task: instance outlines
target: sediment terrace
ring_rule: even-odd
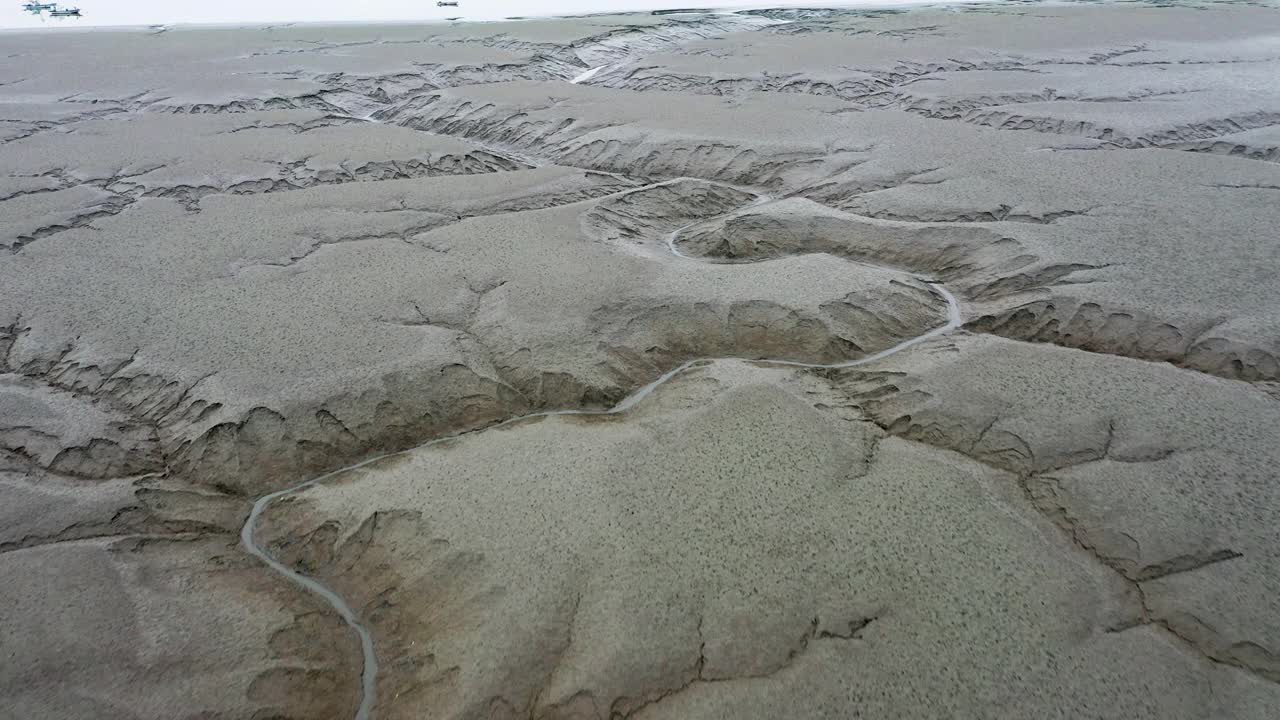
[[[897,11],[795,10],[612,16],[496,23],[3,35],[0,49],[0,484],[9,617],[0,638],[21,661],[0,671],[0,704],[27,718],[816,717],[1274,717],[1280,710],[1280,548],[1274,428],[1280,427],[1280,269],[1277,140],[1280,10],[1268,4],[1016,4]]]

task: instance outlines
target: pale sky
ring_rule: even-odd
[[[772,2],[716,0],[459,0],[459,7],[437,7],[435,0],[71,0],[58,3],[63,7],[79,7],[85,17],[78,19],[37,18],[20,9],[25,0],[0,0],[0,28],[65,28],[101,25],[142,25],[188,23],[227,23],[423,21],[439,21],[452,16],[472,20],[490,20],[513,16],[557,15],[695,7],[702,8],[863,6],[876,7],[926,3],[930,0],[776,0]]]

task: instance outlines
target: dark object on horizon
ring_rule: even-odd
[[[82,17],[81,12],[79,8],[61,9],[57,9],[56,7],[50,11],[50,17],[55,17],[59,18],[68,17],[74,17],[78,18]]]
[[[455,0],[438,0],[437,5],[439,7],[457,7],[459,3]]]
[[[32,1],[25,3],[22,7],[24,11],[35,15],[39,15],[46,10],[56,10],[56,3],[50,3],[46,4]]]

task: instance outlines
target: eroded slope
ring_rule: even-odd
[[[1075,541],[1140,589],[1145,607],[1142,622],[1163,625],[1214,660],[1247,669],[1273,681],[1280,679],[1280,638],[1271,619],[1279,610],[1270,591],[1277,575],[1275,446],[1265,439],[1280,420],[1280,406],[1271,398],[1248,385],[1181,371],[1165,366],[983,337],[968,337],[956,343],[957,357],[944,360],[920,352],[866,373],[847,371],[838,380],[852,399],[892,434],[957,451],[1019,475],[1030,502],[1067,531]]]
[[[1261,717],[1280,699],[1274,684],[1215,664],[1152,623],[1147,604],[1155,602],[1063,536],[1022,497],[1017,474],[907,440],[888,436],[819,378],[729,362],[684,372],[627,414],[599,418],[547,417],[475,434],[389,458],[278,503],[263,520],[277,553],[337,587],[369,619],[383,662],[377,709],[385,717],[681,717],[729,714],[740,717],[810,716],[960,714],[997,704],[1032,715],[1066,704],[1099,717]],[[952,353],[938,348],[910,352],[904,363],[947,366]],[[979,354],[978,367],[1009,367]],[[1206,687],[1231,688],[1207,701]]]
[[[1272,7],[1222,4],[1205,7],[1158,7],[1140,4],[1106,8],[1039,5],[1019,11],[1003,9],[925,9],[908,13],[848,14],[772,26],[763,32],[715,38],[605,68],[590,79],[591,84],[636,90],[725,95],[753,91],[838,97],[856,109],[886,107],[1008,130],[1028,130],[1096,139],[1121,147],[1178,146],[1194,142],[1214,151],[1230,151],[1208,141],[1252,128],[1273,127],[1280,118],[1280,100],[1271,81],[1280,66],[1280,23]],[[1242,154],[1264,157],[1275,145],[1260,138]]]
[[[741,263],[814,251],[908,267],[946,280],[970,301],[966,307],[971,328],[1024,340],[1049,342],[1096,351],[1171,362],[1226,377],[1271,381],[1280,377],[1280,328],[1270,308],[1279,301],[1278,250],[1267,229],[1280,222],[1272,197],[1280,186],[1280,173],[1272,165],[1193,156],[1162,149],[1131,152],[1031,151],[949,166],[895,187],[845,198],[846,213],[798,197],[748,208],[684,229],[677,243],[685,253]]]
[[[833,362],[875,352],[945,322],[945,301],[931,289],[901,272],[846,265],[811,256],[780,260],[767,268],[711,265],[591,237],[627,212],[627,233],[661,244],[675,219],[714,216],[729,206],[693,189],[670,206],[667,185],[539,210],[522,209],[628,188],[623,180],[559,168],[431,180],[382,182],[243,197],[209,195],[194,215],[165,200],[143,200],[127,215],[99,222],[97,230],[70,230],[27,245],[3,271],[11,297],[34,299],[38,311],[13,318],[8,369],[117,402],[163,434],[166,462],[181,472],[242,490],[271,487],[361,453],[408,446],[418,439],[536,408],[608,404],[686,359],[730,355]],[[726,189],[728,203],[748,203],[751,194]],[[260,218],[277,218],[269,235],[254,232]]]
[[[377,717],[1049,716],[1274,718],[1278,706],[1272,443],[1277,372],[1275,109],[1276,13],[1272,7],[1202,3],[1193,8],[1138,5],[644,15],[434,26],[287,27],[0,36],[0,558],[13,578],[3,642],[24,660],[0,672],[0,704],[27,717],[356,717],[368,698]],[[315,594],[244,552],[257,538],[267,552],[332,586],[337,595]],[[330,478],[318,474],[426,442],[421,448]],[[363,658],[351,622],[373,632],[379,669]],[[870,359],[875,364],[835,371],[802,366]],[[511,420],[560,408],[593,413]],[[361,673],[377,684],[376,697],[361,697]],[[281,497],[262,493],[321,478]]]

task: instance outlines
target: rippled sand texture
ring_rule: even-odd
[[[0,716],[27,719],[665,718],[904,717],[1280,718],[1280,700],[1280,5],[1165,2],[615,16],[499,23],[0,34],[0,644]]]

